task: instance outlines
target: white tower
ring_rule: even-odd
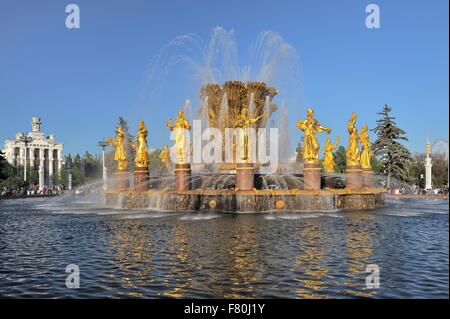
[[[432,189],[432,166],[430,154],[431,152],[430,143],[427,143],[426,146],[426,150],[425,169],[425,189],[428,190]]]

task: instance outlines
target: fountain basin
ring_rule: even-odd
[[[373,209],[384,205],[385,189],[376,188],[368,189],[332,189],[310,190],[291,189],[271,190],[252,190],[248,191],[197,189],[181,191],[150,189],[146,191],[126,190],[106,190],[105,195],[106,205],[129,209],[134,208],[168,211],[172,212],[201,211],[230,212],[239,212],[252,213],[273,211],[318,212],[342,210],[350,210]]]

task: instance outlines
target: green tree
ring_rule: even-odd
[[[346,168],[346,150],[344,146],[339,146],[337,150],[334,155],[335,155],[335,172],[340,173],[344,173]]]
[[[79,186],[85,183],[85,177],[83,169],[83,165],[81,157],[78,153],[76,155],[73,160],[72,165],[72,171],[71,169],[72,175],[72,184],[75,186]]]
[[[381,117],[377,122],[377,126],[371,130],[377,134],[377,140],[372,144],[372,149],[375,155],[380,157],[380,161],[382,168],[382,172],[386,179],[386,186],[389,190],[391,186],[391,179],[395,178],[402,181],[408,181],[408,167],[411,160],[411,154],[407,148],[399,142],[402,141],[407,141],[406,132],[396,125],[394,117],[390,116],[391,109],[388,105],[384,105],[382,111],[378,113]]]
[[[30,165],[28,165],[27,168],[27,180],[29,184],[38,184],[39,182],[39,173],[37,168],[35,167],[30,167]]]
[[[383,167],[380,161],[376,156],[372,156],[370,161],[371,163],[372,171],[376,174],[382,174],[383,171]]]
[[[448,160],[445,154],[439,153],[434,153],[436,154],[431,154],[433,167],[432,165],[432,183],[433,187],[440,188],[445,186],[448,185],[448,176],[449,178],[448,171]]]
[[[163,169],[163,165],[161,161],[159,156],[161,151],[160,149],[156,149],[149,151],[149,170],[151,173],[152,174],[161,174]]]
[[[12,169],[11,165],[9,164],[4,156],[4,153],[0,151],[0,181],[6,179],[10,176]]]
[[[83,156],[82,161],[83,171],[86,178],[87,179],[93,179],[98,178],[101,176],[102,172],[102,166],[101,162],[98,157],[93,157],[87,150]]]
[[[425,158],[425,154],[423,153],[418,153],[413,156],[411,162],[410,162],[408,171],[409,173],[409,182],[420,186],[418,187],[424,188],[425,184],[424,185],[425,166],[424,168]]]

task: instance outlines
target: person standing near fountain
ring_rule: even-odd
[[[110,137],[108,139],[109,144],[115,148],[115,152],[114,159],[117,163],[117,169],[114,175],[113,180],[115,184],[115,188],[120,189],[125,189],[129,187],[128,172],[128,163],[127,154],[125,150],[125,138],[122,126],[119,126],[116,132],[115,140]]]
[[[358,189],[362,188],[361,165],[361,155],[359,145],[360,138],[358,134],[358,131],[355,125],[357,116],[356,117],[356,113],[353,112],[347,126],[347,128],[349,135],[349,139],[348,146],[346,152],[346,188],[351,189]]]
[[[135,163],[134,180],[134,188],[137,190],[147,190],[149,187],[149,164],[147,146],[147,141],[148,131],[143,120],[139,120],[139,127],[136,136],[137,136],[136,141],[132,146],[136,149]]]
[[[240,141],[239,150],[239,160],[236,164],[236,188],[241,191],[252,190],[254,187],[254,164],[252,161],[252,155],[250,149],[251,142],[250,139],[250,128],[261,119],[269,116],[268,112],[253,118],[249,116],[247,107],[243,107],[239,115],[235,121],[234,126],[239,129],[239,137]]]
[[[185,118],[183,110],[179,110],[177,119],[174,123],[171,117],[166,123],[166,125],[170,131],[173,131],[175,135],[174,138],[174,144],[176,152],[177,161],[175,165],[175,190],[180,191],[187,190],[191,189],[191,185],[190,181],[191,175],[191,169],[188,157],[190,155],[186,150],[187,146],[186,139],[186,135],[188,138],[189,131],[191,127],[189,123]]]
[[[361,130],[360,133],[361,149],[362,147],[361,154],[361,163],[363,178],[363,187],[370,188],[372,185],[372,174],[371,159],[372,155],[371,150],[371,144],[369,139],[368,130],[368,126],[364,125]]]
[[[320,147],[317,138],[317,133],[325,131],[329,135],[332,129],[322,126],[314,117],[314,110],[311,108],[307,108],[307,118],[303,120],[298,120],[296,123],[296,127],[304,132],[304,148],[303,152],[304,168],[303,172],[304,178],[304,189],[320,189],[320,174],[319,151]]]

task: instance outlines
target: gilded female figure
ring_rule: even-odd
[[[177,119],[174,123],[171,117],[166,123],[167,128],[168,127],[170,131],[174,131],[175,134],[174,139],[174,143],[176,148],[177,162],[180,163],[184,163],[187,161],[186,154],[186,149],[188,146],[186,143],[186,136],[191,128],[190,124],[185,118],[183,110],[179,110]]]
[[[318,162],[319,154],[319,145],[316,134],[325,131],[328,135],[331,131],[331,129],[323,126],[314,118],[314,110],[311,108],[307,108],[307,117],[305,120],[301,120],[297,121],[296,125],[297,129],[304,131],[304,140],[303,159],[308,163],[314,163]]]
[[[370,161],[372,156],[371,149],[371,144],[369,138],[367,125],[364,125],[360,132],[360,137],[362,149],[361,152],[361,167],[366,169],[370,169],[371,165]]]
[[[335,164],[333,150],[335,150],[337,147],[339,140],[339,136],[337,136],[336,139],[336,143],[334,144],[331,143],[331,139],[327,137],[324,149],[324,155],[323,164],[325,171],[325,172],[330,173],[334,172],[334,168]]]
[[[250,141],[249,136],[250,132],[249,131],[250,127],[263,118],[268,116],[267,112],[263,114],[254,118],[251,118],[248,113],[248,107],[243,107],[240,114],[238,115],[234,124],[236,128],[243,129],[240,133],[240,137],[241,143],[240,142],[241,150],[241,162],[248,162],[250,155],[249,147]]]
[[[147,141],[148,131],[145,126],[144,120],[140,120],[142,121],[139,121],[139,126],[138,130],[136,134],[136,144],[135,142],[134,147],[136,150],[136,155],[135,159],[136,167],[148,167],[148,162]]]
[[[114,148],[115,146],[115,151],[114,160],[117,161],[117,166],[118,170],[126,170],[128,166],[128,163],[127,154],[125,150],[125,138],[122,126],[119,126],[116,132],[115,140],[110,137],[109,136],[108,141]]]
[[[348,123],[347,129],[349,134],[349,138],[348,147],[346,151],[346,162],[347,166],[352,166],[360,164],[361,154],[360,155],[359,144],[359,140],[358,131],[356,127],[355,128],[356,118],[356,113],[353,112],[350,119]]]

